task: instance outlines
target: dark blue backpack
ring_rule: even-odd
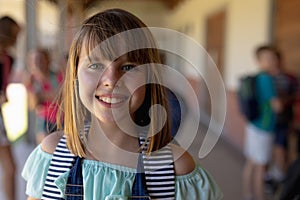
[[[257,99],[256,82],[257,74],[254,75],[249,75],[245,76],[240,79],[240,86],[238,90],[238,99],[241,112],[246,118],[248,121],[252,121],[259,117],[259,104]]]

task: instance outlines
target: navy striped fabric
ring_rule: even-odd
[[[175,199],[175,174],[174,167],[172,150],[170,146],[166,146],[159,150],[148,155],[145,151],[148,145],[148,140],[145,144],[145,139],[140,138],[140,144],[143,148],[142,147],[143,155],[143,160],[146,183],[148,192],[152,199],[167,200],[171,200]]]
[[[76,156],[69,151],[66,145],[66,139],[64,135],[60,140],[56,148],[51,161],[50,164],[43,191],[42,198],[44,200],[58,200],[62,199],[63,195],[53,182],[62,174],[70,170],[74,164],[74,163]]]

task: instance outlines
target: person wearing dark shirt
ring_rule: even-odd
[[[270,72],[271,76],[272,76],[277,96],[280,101],[282,105],[282,110],[276,114],[276,122],[274,131],[275,135],[274,142],[274,156],[273,161],[274,165],[270,169],[271,175],[275,182],[279,183],[283,180],[287,170],[288,166],[288,138],[292,128],[293,114],[293,105],[295,101],[297,81],[296,82],[296,77],[286,72],[285,71],[282,64],[280,52],[277,50],[275,53],[279,61],[278,65],[273,68]]]
[[[12,153],[11,146],[6,134],[6,129],[4,124],[2,112],[1,107],[4,102],[6,102],[6,88],[9,82],[9,78],[12,70],[13,59],[7,52],[9,48],[15,45],[17,38],[17,36],[20,30],[20,26],[16,22],[16,21],[11,18],[6,16],[0,18],[0,163],[2,168],[3,174],[3,181],[2,188],[5,195],[6,200],[16,200],[15,193],[15,174],[16,168],[14,159]]]

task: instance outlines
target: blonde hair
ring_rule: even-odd
[[[65,79],[59,103],[62,107],[58,114],[57,119],[58,129],[64,129],[64,132],[67,136],[67,143],[68,147],[72,153],[81,157],[85,157],[85,149],[79,134],[83,129],[84,124],[89,112],[86,109],[79,98],[78,92],[77,77],[78,63],[81,49],[85,47],[88,53],[94,49],[96,45],[117,34],[129,30],[143,28],[143,32],[138,35],[140,39],[139,42],[148,43],[151,48],[138,49],[127,53],[128,60],[143,64],[149,63],[149,71],[148,78],[156,83],[161,83],[161,79],[157,67],[152,63],[160,63],[160,56],[158,51],[155,47],[155,43],[152,35],[144,23],[134,15],[126,11],[119,9],[111,9],[96,14],[83,22],[83,24],[73,40],[69,53],[69,57]],[[150,141],[147,152],[151,152],[160,149],[171,141],[170,123],[167,116],[167,121],[161,130],[157,133],[154,132],[156,126],[163,122],[162,117],[162,113],[151,112],[150,120],[152,121],[149,129]],[[138,119],[148,115],[149,109],[152,105],[159,104],[168,110],[168,103],[164,87],[159,84],[146,84],[146,95],[143,103],[136,113],[136,123],[139,125]],[[117,47],[109,44],[101,47],[101,54],[107,58],[109,58],[114,55]],[[61,121],[63,115],[63,127]],[[134,35],[132,39],[136,40]]]

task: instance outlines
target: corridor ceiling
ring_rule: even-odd
[[[158,1],[162,3],[163,5],[164,3],[166,7],[170,9],[173,9],[185,0],[156,0],[154,1]],[[98,3],[102,1],[106,1],[104,0],[82,0],[78,2],[82,2],[85,8],[87,8],[93,4]],[[48,0],[55,3],[59,3],[57,2],[61,0],[59,0]],[[151,0],[141,0],[139,1],[143,1],[146,2]],[[123,0],[124,2],[127,1],[133,1],[131,0]],[[67,0],[67,2],[70,2],[74,0],[72,0]],[[114,1],[112,0],[105,0],[108,1]]]

